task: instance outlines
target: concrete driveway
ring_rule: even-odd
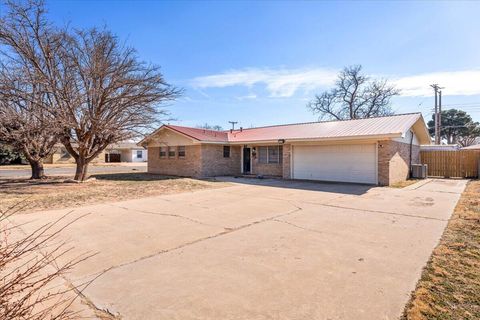
[[[72,219],[90,212],[63,232],[78,252],[99,252],[77,268],[68,278],[76,285],[101,274],[83,293],[91,305],[128,319],[398,319],[432,250],[437,243],[466,184],[464,180],[428,180],[403,189],[381,188],[356,185],[233,179],[232,187],[83,207],[74,210],[66,219]],[[56,210],[45,212],[20,215],[15,218],[16,223],[31,222],[22,228],[31,228],[60,217],[71,210]]]

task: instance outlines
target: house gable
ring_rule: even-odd
[[[197,144],[199,143],[195,140],[182,134],[170,129],[167,127],[161,127],[157,132],[150,136],[147,141],[140,142],[144,145],[146,145],[149,147],[174,146],[187,146]]]

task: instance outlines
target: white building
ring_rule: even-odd
[[[105,151],[106,155],[105,156],[105,162],[147,162],[148,156],[148,152],[145,148],[138,146],[133,142],[122,142],[110,145]]]

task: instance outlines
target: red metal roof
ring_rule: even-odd
[[[362,137],[398,134],[402,134],[409,130],[412,125],[421,117],[420,113],[389,116],[363,119],[318,122],[305,123],[273,126],[239,130],[235,131],[229,135],[229,142],[258,141],[266,141],[282,139],[289,140],[312,139],[329,139],[351,137]]]
[[[280,125],[261,127],[230,131],[219,131],[179,126],[169,125],[164,126],[201,142],[216,142],[235,143],[269,141],[276,141],[280,139],[291,140],[309,140],[359,138],[364,138],[393,135],[401,135],[408,131],[421,118],[424,129],[424,134],[428,135],[421,113],[411,113],[409,114],[403,114],[362,119],[318,122],[303,123]]]
[[[213,142],[228,142],[228,136],[227,132],[223,131],[210,130],[206,129],[198,128],[187,127],[172,125],[164,125],[166,127],[183,134],[192,138],[200,141]]]

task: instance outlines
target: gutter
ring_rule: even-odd
[[[312,138],[305,138],[283,139],[285,140],[284,144],[290,143],[303,142],[315,142],[336,141],[359,140],[379,140],[384,139],[401,138],[403,133],[392,133],[394,134],[382,135],[368,135],[356,136],[334,137],[330,137],[318,138],[320,137]],[[278,138],[273,140],[254,140],[234,141],[220,142],[218,143],[233,145],[254,144],[258,144],[271,143],[278,144]],[[201,143],[217,143],[215,142],[201,141]]]

